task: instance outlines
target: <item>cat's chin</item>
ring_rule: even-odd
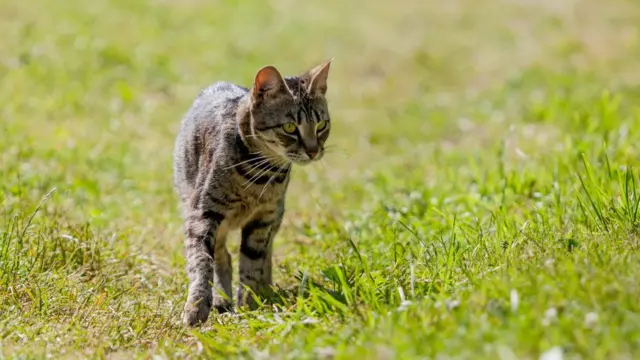
[[[303,166],[313,162],[313,159],[308,159],[294,158],[296,159],[287,156],[287,160],[292,164],[297,165],[301,165]]]
[[[309,164],[313,162],[313,160],[296,160],[292,162],[297,165],[304,166]]]
[[[321,160],[324,154],[320,153],[317,157],[304,159],[305,158],[299,158],[295,159],[289,158],[287,159],[292,163],[298,165],[302,165],[302,166],[310,164],[318,161]]]
[[[319,161],[321,157],[316,157],[318,158],[310,159],[304,159],[290,160],[293,164],[303,166]]]

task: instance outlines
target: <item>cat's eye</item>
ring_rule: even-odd
[[[318,122],[316,126],[317,131],[320,131],[326,128],[327,122],[326,120],[322,120]]]
[[[291,122],[289,122],[284,124],[283,123],[282,127],[285,132],[289,134],[293,134],[296,130],[296,128],[297,128],[295,124]]]

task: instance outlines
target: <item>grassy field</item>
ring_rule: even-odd
[[[481,359],[632,359],[640,356],[640,3],[635,0],[598,0],[308,1],[91,0],[23,1],[0,0],[0,304],[0,358],[209,358],[213,356],[273,359],[443,359],[456,358]],[[199,89],[221,79],[249,85],[258,67],[275,63],[284,74],[295,74],[333,56],[329,87],[333,150],[318,164],[294,170],[285,221],[276,243],[276,281],[279,298],[266,301],[260,310],[212,317],[204,327],[191,331],[179,322],[187,287],[180,218],[171,180],[171,155],[179,121]]]

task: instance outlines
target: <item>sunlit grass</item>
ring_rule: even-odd
[[[72,357],[148,358],[151,354],[162,357],[337,358],[535,358],[556,347],[568,358],[635,358],[640,352],[639,229],[640,62],[640,6],[632,1],[524,1],[486,0],[371,2],[220,2],[151,0],[72,2],[0,2],[0,176],[0,354],[11,358]],[[276,243],[276,297],[263,300],[261,310],[212,317],[203,328],[185,330],[179,321],[187,289],[180,220],[171,182],[171,153],[180,118],[201,88],[218,79],[248,85],[258,67],[274,63],[284,74],[294,74],[333,56],[329,92],[333,128],[329,153],[320,164],[295,169],[284,224]]]

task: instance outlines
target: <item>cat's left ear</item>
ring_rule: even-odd
[[[333,59],[331,58],[325,62],[311,69],[301,76],[302,81],[304,81],[303,85],[306,86],[306,90],[311,96],[315,96],[319,97],[325,95],[327,91],[327,81],[329,73],[331,63]]]
[[[282,95],[293,96],[287,86],[280,72],[273,66],[269,65],[260,69],[256,75],[252,91],[253,99],[256,100],[272,99]]]

